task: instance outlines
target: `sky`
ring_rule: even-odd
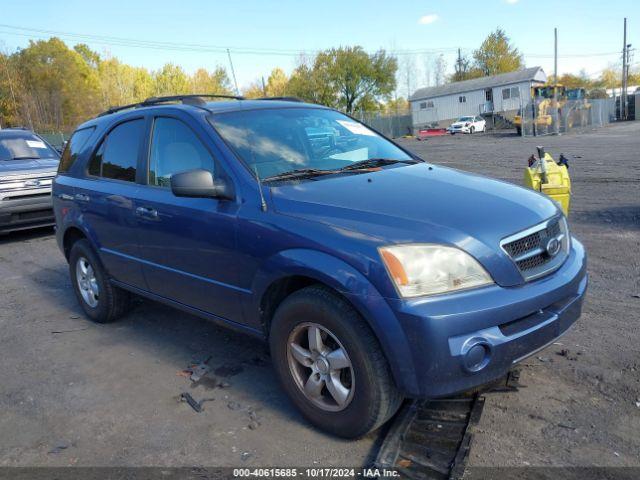
[[[433,81],[433,62],[438,55],[444,54],[449,74],[453,71],[457,47],[468,55],[497,27],[504,29],[514,44],[523,54],[527,66],[542,66],[547,74],[553,73],[553,28],[558,27],[559,73],[582,71],[596,77],[603,68],[620,63],[623,40],[623,18],[628,16],[628,42],[640,47],[640,0],[458,0],[384,1],[326,0],[310,2],[290,0],[267,1],[249,0],[235,1],[199,0],[112,0],[108,2],[23,0],[0,0],[0,49],[6,53],[28,45],[29,39],[45,39],[55,35],[70,45],[86,43],[102,54],[111,55],[129,64],[155,69],[171,61],[191,73],[201,66],[212,70],[217,64],[230,69],[226,48],[230,49],[237,80],[241,89],[263,76],[267,78],[273,67],[282,67],[288,74],[295,67],[301,53],[312,54],[321,49],[358,44],[371,53],[381,48],[397,55],[400,64],[398,92],[402,95]],[[640,63],[639,52],[632,61],[636,69]],[[406,70],[412,71],[407,83]]]

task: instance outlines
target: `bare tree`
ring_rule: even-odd
[[[447,65],[443,54],[441,54],[434,60],[434,78],[436,86],[442,85],[445,81],[446,75],[446,69]]]

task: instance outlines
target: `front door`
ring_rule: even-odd
[[[135,203],[135,212],[138,219],[140,254],[143,261],[143,269],[149,292],[229,320],[240,322],[242,318],[239,297],[245,291],[237,287],[235,251],[236,243],[236,216],[238,207],[235,201],[221,200],[210,198],[190,198],[174,196],[170,188],[170,178],[173,173],[202,168],[212,171],[214,177],[224,174],[218,161],[191,127],[180,118],[159,116],[152,121],[148,160],[147,184],[141,187]]]

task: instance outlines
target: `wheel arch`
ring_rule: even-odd
[[[63,252],[67,261],[69,260],[71,249],[75,243],[79,240],[88,238],[86,234],[79,228],[75,226],[71,226],[66,229],[64,233],[62,242]]]
[[[285,298],[296,291],[313,284],[319,284],[345,299],[361,316],[369,326],[377,339],[390,366],[396,385],[402,390],[410,390],[415,381],[415,370],[410,352],[409,343],[401,326],[386,300],[369,281],[364,275],[342,260],[323,252],[305,249],[297,249],[281,252],[267,261],[264,267],[256,277],[252,291],[254,299],[250,314],[254,318],[259,318],[260,326],[268,338],[270,321],[278,306]]]

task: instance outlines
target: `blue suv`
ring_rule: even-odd
[[[579,317],[587,285],[586,256],[582,244],[570,235],[565,217],[554,202],[538,193],[514,185],[429,164],[356,120],[331,109],[284,98],[249,100],[239,97],[207,102],[204,95],[157,98],[111,110],[79,126],[67,146],[53,188],[58,243],[68,261],[73,288],[87,316],[95,322],[111,322],[126,312],[131,294],[147,297],[268,341],[275,370],[286,393],[307,419],[322,429],[344,437],[359,437],[390,419],[404,397],[442,397],[473,388],[501,377],[516,363],[559,338]]]

